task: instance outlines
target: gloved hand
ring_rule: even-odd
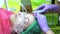
[[[35,10],[42,10],[42,12],[46,12],[48,10],[54,11],[58,11],[60,6],[59,6],[55,4],[44,4],[40,6]]]
[[[39,26],[40,26],[44,33],[45,31],[45,33],[49,30],[51,29],[49,28],[46,20],[46,16],[42,15],[38,13],[34,13],[34,16],[37,18]]]

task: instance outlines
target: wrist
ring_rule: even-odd
[[[47,34],[54,34],[54,32],[53,31],[49,29],[46,33]]]

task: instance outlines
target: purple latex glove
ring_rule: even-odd
[[[34,15],[37,19],[40,27],[41,27],[42,31],[46,33],[50,28],[49,28],[46,20],[46,16],[42,15],[38,13],[34,13]]]
[[[44,4],[40,6],[35,10],[42,10],[42,12],[46,12],[48,10],[54,11],[58,11],[60,6],[59,6],[55,4]]]

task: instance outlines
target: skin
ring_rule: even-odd
[[[45,33],[48,34],[55,34],[52,30],[49,30]]]
[[[27,29],[33,22],[35,18],[34,17],[32,14],[27,14],[26,17],[28,18],[25,19],[26,25],[25,24],[24,29]],[[12,14],[10,17],[10,19],[13,25],[11,26],[13,27],[16,20],[20,14]],[[49,30],[45,33],[48,34],[54,34],[52,30]],[[13,29],[11,30],[15,32]],[[17,15],[18,15],[18,16],[17,17]]]
[[[34,20],[34,16],[31,14],[27,14],[26,16],[25,23],[26,21],[26,25],[24,25],[24,30],[28,28],[33,22]],[[15,22],[16,24],[15,20],[16,22],[16,19],[21,15],[19,14],[12,14],[10,17],[10,19],[12,23],[10,24],[14,24],[11,26],[13,28]],[[11,28],[12,32],[16,32],[12,29]]]

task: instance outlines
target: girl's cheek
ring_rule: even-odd
[[[34,17],[32,14],[28,14],[26,20],[25,21],[29,24],[27,25],[31,25],[33,22],[35,18]]]

